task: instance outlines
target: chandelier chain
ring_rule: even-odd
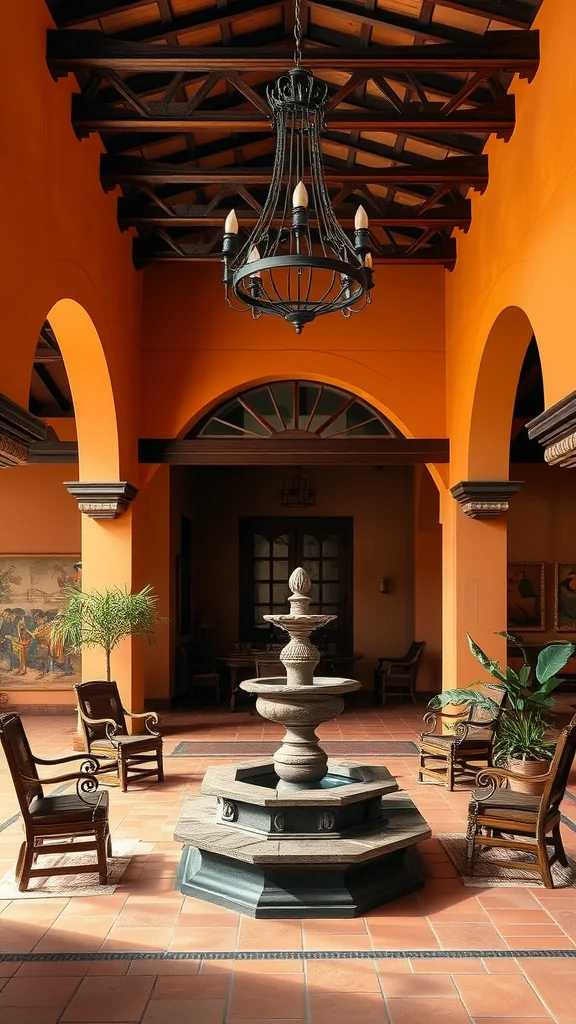
[[[300,0],[295,0],[294,9],[295,9],[294,28],[295,51],[294,52],[294,63],[298,68],[301,64],[302,53],[301,50],[302,37],[301,10],[301,5]]]

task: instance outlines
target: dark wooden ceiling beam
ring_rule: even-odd
[[[185,46],[161,46],[151,43],[134,43],[110,38],[99,32],[76,30],[49,30],[47,34],[47,61],[55,77],[72,72],[111,68],[132,73],[150,71],[255,71],[281,74],[293,65],[292,51],[266,51],[242,48],[207,47],[201,49]],[[347,51],[303,53],[302,66],[321,71],[361,71],[367,74],[388,70],[419,71],[498,71],[503,69],[531,77],[537,69],[539,50],[538,33],[534,31],[489,32],[462,44],[445,43],[419,46],[377,47]]]
[[[34,366],[34,370],[37,375],[62,411],[63,412],[69,412],[71,408],[71,403],[62,392],[43,363],[37,362],[35,359]]]
[[[178,243],[175,249],[160,248],[152,238],[135,238],[133,244],[133,258],[137,267],[152,263],[213,262],[221,262],[221,254],[217,248],[210,252],[207,246],[194,246],[187,243]],[[452,238],[445,238],[440,244],[420,249],[411,255],[409,253],[410,246],[387,246],[373,253],[373,264],[378,265],[409,265],[413,264],[432,265],[440,265],[450,269],[454,267],[456,256],[456,241]]]
[[[253,167],[198,167],[188,164],[179,165],[128,157],[113,157],[103,154],[101,158],[101,181],[109,188],[119,185],[137,185],[143,183],[154,185],[183,185],[240,183],[269,185],[272,173],[272,166]],[[441,184],[486,186],[488,179],[488,159],[484,154],[476,157],[457,157],[444,160],[424,160],[419,163],[406,166],[380,167],[363,166],[341,169],[326,169],[326,180],[328,185],[342,185],[359,183],[380,184],[395,184],[406,183],[435,185]]]
[[[438,206],[419,214],[418,207],[395,204],[388,210],[382,212],[369,210],[370,225],[391,227],[402,226],[417,228],[469,228],[471,213],[469,200],[462,200],[456,203]],[[118,212],[119,225],[124,229],[130,227],[153,229],[157,226],[168,228],[185,228],[222,226],[228,210],[207,212],[206,206],[192,206],[184,212],[178,211],[170,213],[136,207],[129,201],[120,198]],[[345,229],[353,229],[357,204],[336,208],[335,212],[340,225]],[[259,218],[257,212],[251,208],[235,206],[235,212],[241,227],[253,227]],[[279,219],[273,226],[282,226]]]
[[[86,102],[76,94],[73,98],[72,113],[74,129],[80,137],[97,132],[196,132],[201,131],[260,132],[269,124],[269,116],[253,108],[216,111],[189,110],[189,104],[178,102],[149,104],[149,111]],[[326,112],[327,129],[392,132],[415,131],[493,133],[507,138],[511,133],[515,122],[514,99],[511,95],[504,106],[478,107],[445,113],[442,104],[428,104],[423,111],[418,103],[410,103],[401,111],[390,108],[380,110],[336,109]]]

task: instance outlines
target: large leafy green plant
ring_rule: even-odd
[[[157,613],[157,597],[148,585],[136,594],[117,587],[82,592],[73,587],[66,588],[64,605],[54,621],[51,633],[53,640],[60,641],[67,650],[79,651],[84,647],[101,647],[105,655],[106,680],[111,680],[111,653],[123,638],[145,636],[150,644],[154,642],[157,625],[165,621]]]
[[[447,690],[435,696],[429,703],[430,708],[438,709],[451,705],[478,709],[487,713],[490,718],[499,718],[493,742],[493,760],[495,764],[514,758],[529,760],[543,760],[551,757],[555,744],[545,738],[551,723],[548,712],[556,701],[553,692],[561,682],[557,675],[575,651],[575,645],[570,643],[554,643],[540,650],[534,672],[529,662],[524,647],[512,634],[501,632],[495,635],[502,636],[519,648],[524,661],[518,672],[510,667],[502,668],[499,662],[491,660],[467,633],[470,652],[497,683],[481,681],[468,688]],[[493,699],[485,690],[499,691],[499,700]],[[474,685],[481,686],[484,690],[476,690]]]

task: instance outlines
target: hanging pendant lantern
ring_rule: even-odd
[[[333,209],[324,176],[320,138],[329,87],[301,66],[300,2],[295,0],[295,66],[267,89],[267,97],[272,113],[272,125],[277,135],[276,152],[269,192],[257,224],[244,244],[240,248],[238,220],[233,209],[226,218],[222,251],[224,266],[225,297],[232,307],[241,311],[251,309],[255,320],[265,313],[284,318],[300,334],[304,326],[320,315],[340,311],[346,316],[361,310],[370,300],[369,293],[373,283],[368,216],[361,205],[356,212],[353,242],[339,224]],[[233,305],[231,293],[240,301],[240,307]]]
[[[295,477],[285,480],[280,493],[280,501],[283,506],[290,507],[310,507],[314,505],[316,500],[316,490],[312,481],[308,478],[302,475],[300,468],[297,468]]]

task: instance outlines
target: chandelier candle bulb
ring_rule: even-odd
[[[225,234],[233,234],[237,235],[239,228],[237,217],[233,208],[228,214],[225,221]]]
[[[292,201],[293,203],[293,209],[301,207],[308,208],[309,199],[307,190],[303,182],[299,181],[293,193]]]
[[[369,225],[369,220],[366,212],[363,206],[361,204],[357,210],[355,216],[354,226],[356,231],[363,229],[368,229]]]
[[[238,252],[238,222],[234,208],[228,214],[225,221],[222,249],[222,255],[224,263],[224,282],[227,287],[232,283],[232,277],[228,264],[228,259],[234,257]]]

